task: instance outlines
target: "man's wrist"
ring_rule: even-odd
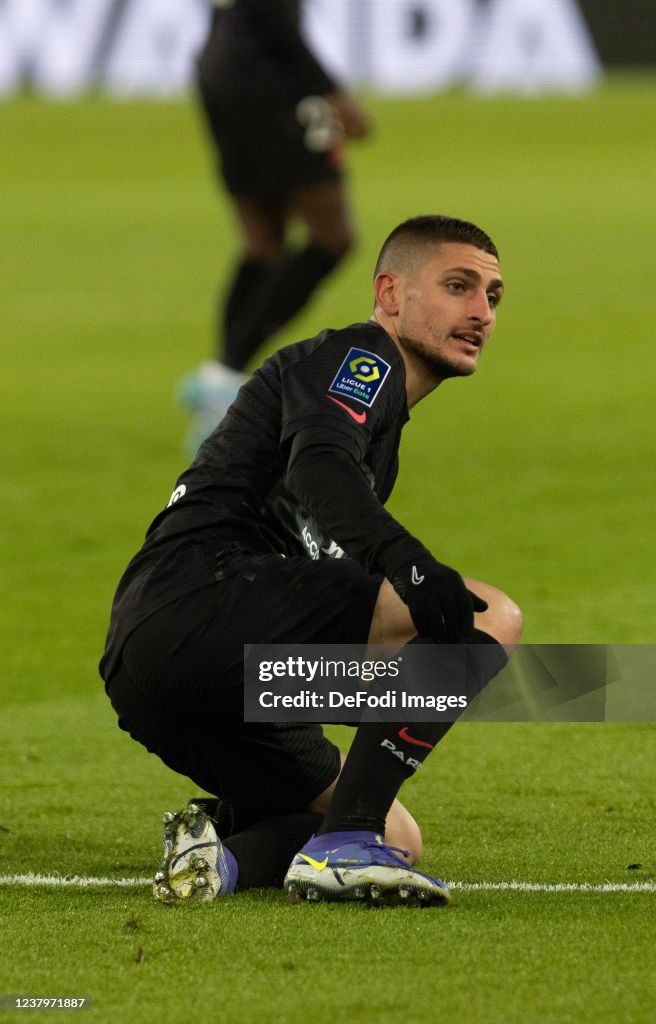
[[[396,592],[407,605],[415,604],[417,599],[423,599],[427,587],[422,585],[427,580],[433,580],[436,576],[436,570],[440,570],[441,566],[425,549],[421,552],[417,552],[415,557],[405,562],[399,566],[389,579]]]

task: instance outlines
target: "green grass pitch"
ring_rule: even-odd
[[[0,994],[92,996],[93,1019],[104,1022],[207,1019],[227,1024],[364,1023],[652,1024],[655,1000],[653,891],[455,889],[453,905],[443,911],[367,910],[357,906],[291,906],[274,890],[242,894],[209,907],[161,908],[143,885],[124,888],[27,886],[6,880],[28,874],[137,879],[150,876],[160,854],[160,816],[195,792],[119,731],[95,671],[117,578],[186,462],[180,448],[186,420],[171,398],[176,380],[208,353],[214,292],[233,255],[234,235],[228,209],[215,190],[199,118],[189,102],[113,104],[93,99],[58,105],[27,98],[0,104],[0,291],[2,295],[2,444],[0,818]],[[401,218],[427,211],[451,213],[478,221],[498,242],[507,289],[496,334],[474,379],[448,383],[416,411],[406,432],[392,510],[445,561],[505,588],[524,609],[527,642],[651,643],[656,603],[653,310],[656,288],[653,254],[656,80],[618,77],[588,99],[477,100],[458,94],[413,101],[365,100],[378,126],[371,143],[351,150],[352,191],[360,230],[360,249],[279,341],[286,342],[369,316],[370,272],[380,240]],[[402,795],[424,828],[424,868],[459,883],[654,883],[656,873],[653,724],[461,724]]]

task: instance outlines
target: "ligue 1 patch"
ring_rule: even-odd
[[[349,397],[370,407],[373,403],[391,368],[380,356],[358,348],[352,347],[346,356],[329,388],[329,393]]]

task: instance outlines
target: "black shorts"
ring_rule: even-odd
[[[329,124],[330,112],[327,102],[320,97],[308,97],[296,104],[278,96],[267,99],[235,93],[219,93],[200,80],[199,92],[211,134],[218,150],[221,174],[229,193],[247,195],[280,195],[302,186],[321,181],[340,180],[342,175],[342,148]]]
[[[302,810],[336,778],[340,765],[339,752],[317,724],[260,724],[243,722],[243,645],[247,643],[366,643],[382,577],[369,575],[353,560],[289,558],[273,555],[250,555],[240,552],[225,567],[225,579],[171,602],[139,625],[123,647],[121,668],[107,681],[107,691],[119,718],[119,725],[174,770],[186,776],[209,793],[230,801],[238,828],[272,815]]]

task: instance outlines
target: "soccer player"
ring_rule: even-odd
[[[503,289],[496,247],[484,231],[465,221],[434,215],[411,218],[393,230],[382,247],[374,277],[375,304],[372,319],[282,348],[242,387],[232,407],[177,482],[167,507],[156,518],[119,584],[100,670],[122,727],[170,766],[221,800],[213,807],[198,801],[165,819],[165,858],[154,885],[157,899],[213,898],[247,887],[281,884],[297,897],[443,903],[449,898],[444,884],[412,867],[422,848],[419,827],[396,798],[402,783],[420,765],[450,727],[439,722],[360,723],[345,762],[318,724],[248,724],[243,717],[243,645],[247,643],[440,643],[445,651],[474,651],[475,692],[503,667],[521,633],[520,613],[512,600],[494,586],[468,579],[440,561],[383,508],[397,476],[399,439],[410,410],[448,378],[473,374],[493,330]],[[462,509],[462,520],[478,531],[471,509]],[[462,447],[477,443],[463,422]],[[439,555],[448,558],[448,537],[439,537]]]
[[[228,193],[241,234],[242,249],[226,296],[220,295],[214,357],[181,383],[181,398],[195,414],[188,440],[192,451],[216,425],[245,379],[243,371],[260,346],[303,307],[319,283],[335,268],[353,245],[354,231],[342,174],[343,139],[366,137],[370,124],[352,97],[324,69],[303,40],[300,28],[301,0],[215,0],[210,32],[197,64],[199,94],[215,149],[220,173]],[[288,239],[290,224],[295,220],[303,223],[305,238],[295,246]]]

